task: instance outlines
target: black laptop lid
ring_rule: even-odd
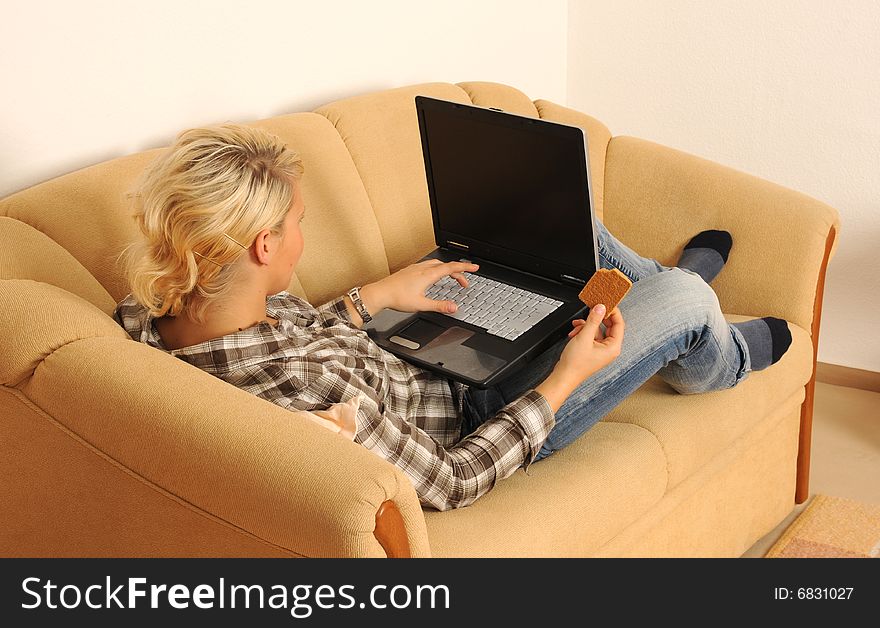
[[[416,104],[437,246],[454,248],[520,270],[567,283],[583,285],[597,269],[585,136],[580,128],[417,95]]]

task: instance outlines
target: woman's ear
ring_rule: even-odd
[[[270,254],[274,252],[272,237],[273,235],[269,229],[264,229],[257,234],[254,243],[254,250],[258,263],[262,265],[268,265],[270,262]]]

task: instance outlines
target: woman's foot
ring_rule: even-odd
[[[727,261],[732,244],[732,237],[729,232],[718,230],[707,230],[699,233],[695,236],[685,245],[684,250],[676,266],[697,272],[708,284],[716,277]]]
[[[730,323],[742,333],[748,346],[751,363],[750,371],[761,370],[777,362],[788,349],[792,339],[786,320],[773,317],[766,317],[738,323]]]

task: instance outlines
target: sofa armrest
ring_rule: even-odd
[[[827,242],[832,229],[832,248],[828,258],[835,253],[841,221],[836,209],[808,196],[762,179],[677,150],[633,137],[613,137],[609,144],[606,160],[605,189],[605,224],[615,236],[642,255],[653,258],[668,266],[674,265],[689,239],[704,229],[722,229],[732,233],[733,245],[727,264],[712,284],[724,312],[758,317],[777,316],[811,331],[818,285],[824,269]]]
[[[78,438],[143,481],[205,514],[287,553],[302,556],[345,556],[429,555],[425,522],[415,490],[401,472],[372,452],[292,412],[235,387],[155,349],[126,339],[98,337],[74,341],[51,352],[20,390],[35,404]]]

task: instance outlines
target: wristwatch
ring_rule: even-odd
[[[361,298],[359,292],[361,286],[356,286],[347,292],[347,294],[350,298],[355,308],[361,317],[364,324],[368,323],[373,320]]]

